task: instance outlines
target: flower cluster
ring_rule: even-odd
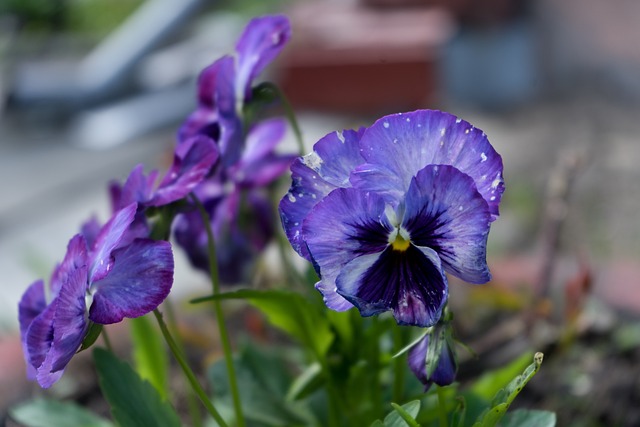
[[[273,236],[273,210],[264,189],[288,169],[294,156],[275,153],[275,148],[284,136],[286,127],[282,119],[274,118],[255,123],[246,123],[245,107],[252,102],[252,82],[280,52],[290,37],[290,24],[285,16],[278,15],[252,19],[237,42],[235,55],[222,57],[204,70],[199,77],[198,106],[183,125],[178,134],[179,144],[201,134],[216,139],[222,160],[194,193],[203,204],[211,220],[211,227],[218,246],[217,256],[222,281],[237,282],[245,277],[244,270]],[[174,226],[175,241],[186,250],[192,264],[199,269],[208,270],[207,237],[205,226],[198,212],[193,210],[179,216]],[[247,211],[251,220],[245,220]]]
[[[470,283],[484,283],[491,279],[486,262],[486,243],[491,222],[498,216],[498,208],[504,188],[501,158],[490,144],[483,132],[455,116],[440,111],[421,110],[382,117],[367,129],[331,133],[316,143],[312,153],[295,161],[292,166],[292,186],[280,204],[281,221],[295,251],[313,264],[321,280],[316,285],[329,308],[342,311],[355,306],[364,317],[390,310],[399,324],[427,327],[437,324],[447,301],[449,291],[445,271]]]
[[[269,220],[272,208],[261,191],[288,168],[293,156],[275,154],[275,147],[285,134],[285,123],[277,118],[255,123],[244,123],[243,108],[251,102],[251,82],[280,51],[290,36],[289,22],[285,16],[268,16],[251,20],[238,42],[235,56],[225,56],[205,69],[199,78],[198,109],[189,116],[179,132],[172,165],[159,183],[157,170],[145,175],[143,165],[136,166],[123,184],[113,182],[110,187],[113,216],[103,227],[94,218],[83,225],[81,233],[72,238],[63,261],[54,269],[48,288],[41,279],[30,286],[19,303],[19,318],[23,348],[30,378],[36,379],[42,387],[49,387],[61,377],[66,366],[85,340],[92,324],[109,324],[143,315],[157,308],[169,294],[173,281],[173,254],[168,239],[172,227],[179,244],[185,247],[195,266],[207,268],[207,236],[203,221],[186,197],[193,193],[208,210],[215,236],[220,239],[221,272],[231,278],[238,267],[224,261],[245,262],[270,239],[272,230]],[[252,215],[250,228],[242,230],[236,222],[244,202]]]

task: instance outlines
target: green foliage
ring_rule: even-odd
[[[168,380],[167,376],[169,365],[165,345],[158,330],[147,316],[129,319],[133,349],[133,356],[136,370],[140,377],[149,381],[156,389],[164,401],[169,398]]]
[[[556,415],[552,412],[540,410],[530,410],[520,409],[506,414],[498,426],[503,427],[555,427],[556,423]]]
[[[91,322],[90,323],[89,329],[82,343],[79,352],[87,349],[94,344],[100,335],[104,325]]]
[[[260,426],[307,425],[313,424],[309,411],[305,411],[302,404],[286,400],[284,397],[292,376],[289,371],[287,362],[280,353],[268,352],[253,346],[245,346],[235,359],[234,363],[241,400],[246,420]],[[231,390],[228,386],[228,374],[224,360],[219,360],[208,369],[208,378],[214,392],[213,402],[222,414],[233,414]]]
[[[505,414],[511,403],[529,381],[538,371],[543,359],[543,353],[535,353],[533,363],[528,366],[521,375],[516,376],[505,388],[498,391],[493,399],[489,408],[483,412],[473,427],[495,427]]]
[[[280,329],[301,343],[306,348],[310,350],[319,358],[326,353],[334,337],[326,317],[319,309],[301,295],[287,291],[277,290],[268,290],[264,291],[248,289],[241,290],[198,299],[193,302],[199,302],[217,299],[221,300],[228,299],[240,299],[245,300],[264,314],[272,325]]]
[[[17,422],[26,427],[114,427],[111,422],[92,413],[73,402],[66,402],[41,398],[37,398],[21,404],[10,409],[9,413],[12,419]]]
[[[140,378],[128,364],[120,360],[110,352],[97,347],[94,351],[94,358],[99,377],[99,381],[102,392],[110,405],[113,417],[121,426],[132,427],[145,427],[149,426],[166,427],[173,427],[181,425],[179,418],[172,406],[161,398],[156,389],[148,382]]]
[[[477,396],[489,401],[512,379],[520,374],[531,362],[532,355],[527,352],[511,362],[506,366],[499,369],[486,372],[476,380],[469,390]]]
[[[383,421],[378,420],[374,421],[371,427],[418,427],[419,425],[415,418],[418,414],[420,410],[421,404],[419,400],[415,400],[401,406],[394,403],[390,403],[394,410],[387,415]]]

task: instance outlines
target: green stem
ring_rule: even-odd
[[[169,329],[173,332],[174,340],[178,349],[184,357],[186,354],[184,343],[180,334],[172,302],[168,297],[163,303],[168,322]],[[193,427],[198,427],[202,426],[201,416],[197,402],[197,397],[191,389],[186,395],[188,410],[192,423]]]
[[[304,145],[301,132],[298,124],[292,107],[288,100],[284,94],[277,85],[270,82],[264,82],[259,86],[264,89],[271,90],[278,98],[281,102],[286,116],[291,125],[295,135],[299,151],[300,156],[305,155],[306,151]]]
[[[446,399],[443,388],[435,384],[437,394],[438,398],[438,414],[440,425],[442,427],[448,427],[447,415],[446,406]]]
[[[153,312],[157,320],[162,333],[174,357],[182,369],[193,390],[208,411],[218,424],[221,427],[229,427],[224,420],[212,404],[206,393],[198,381],[195,375],[184,358],[182,354],[163,319],[162,315],[156,308]]]
[[[243,415],[235,369],[233,362],[230,342],[220,300],[213,300],[214,309],[219,330],[220,340],[222,347],[226,366],[236,419],[238,427],[245,427],[246,423]],[[210,222],[210,218],[206,210],[198,198],[194,194],[190,194],[192,199],[198,209],[204,224],[207,235],[210,276],[213,291],[213,295],[218,295],[220,291],[219,275],[216,251],[214,238]]]
[[[398,402],[403,402],[405,381],[406,363],[406,355],[401,355],[393,358],[393,370],[394,374],[393,385],[393,401]],[[405,334],[404,334],[406,327],[401,327],[396,325],[393,329],[394,346],[396,349],[404,347],[405,338]]]
[[[105,328],[103,326],[101,333],[102,336],[105,344],[106,349],[110,352],[113,353],[113,349],[112,345]]]

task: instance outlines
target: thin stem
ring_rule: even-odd
[[[299,153],[302,157],[306,152],[302,136],[295,114],[291,105],[285,95],[280,88],[276,85],[270,82],[264,82],[259,86],[264,89],[271,90],[279,99],[282,103],[285,115],[290,123],[293,129],[298,147]]]
[[[229,380],[229,384],[237,423],[239,427],[245,427],[246,423],[244,417],[241,404],[235,369],[233,362],[230,342],[220,300],[213,300],[214,309],[219,330],[220,340],[222,347]],[[219,275],[215,244],[214,238],[210,222],[210,218],[206,210],[198,198],[194,194],[190,194],[192,199],[198,209],[204,224],[207,235],[210,276],[213,291],[213,295],[218,295],[220,291]]]
[[[153,312],[157,320],[162,333],[174,357],[182,369],[193,390],[208,411],[218,424],[221,427],[229,427],[224,420],[212,404],[206,393],[198,381],[195,375],[184,358],[164,321],[161,313],[156,308]]]
[[[103,326],[101,333],[106,348],[109,352],[113,353],[113,346],[112,348],[111,342],[108,336],[106,329]]]
[[[447,415],[446,408],[446,399],[443,388],[437,385],[435,385],[438,398],[438,412],[439,422],[441,427],[448,427]]]
[[[180,334],[172,302],[170,298],[168,298],[162,303],[167,317],[169,330],[172,331],[174,339],[178,349],[184,357],[186,354],[184,343]],[[197,403],[197,397],[190,389],[186,395],[188,410],[193,426],[198,427],[202,426],[201,415]]]
[[[405,382],[406,362],[406,356],[403,355],[393,358],[393,370],[394,374],[393,385],[393,401],[398,402],[402,402],[403,400]],[[405,333],[404,335],[405,328],[396,325],[393,329],[394,348],[402,348],[404,341]]]

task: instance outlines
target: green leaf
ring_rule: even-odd
[[[93,345],[100,335],[104,325],[91,322],[87,334],[84,339],[79,350],[79,351],[83,351],[87,349],[92,345]]]
[[[484,374],[477,379],[469,390],[477,396],[489,401],[494,397],[499,390],[513,378],[520,374],[531,362],[531,353],[525,353],[504,367],[500,369],[490,371]]]
[[[415,427],[419,425],[415,419],[420,409],[421,404],[419,400],[414,400],[401,406],[391,402],[391,406],[395,409],[385,417],[383,426],[387,427]]]
[[[243,349],[234,362],[238,387],[246,420],[271,426],[308,425],[313,424],[301,409],[301,405],[297,402],[288,402],[284,400],[284,393],[274,392],[273,388],[274,380],[265,380],[266,371],[278,371],[282,372],[285,368],[286,360],[280,360],[281,367],[276,367],[277,362],[272,360],[267,368],[252,363],[247,355],[247,349]],[[221,413],[232,413],[232,402],[231,393],[228,384],[228,374],[224,360],[219,360],[208,369],[208,380],[213,386],[214,398]],[[258,350],[253,349],[249,352]]]
[[[92,413],[73,402],[65,402],[40,398],[36,398],[9,409],[9,413],[12,419],[17,422],[26,427],[113,427],[113,424],[109,421]]]
[[[531,410],[519,409],[505,415],[499,426],[502,427],[555,427],[556,423],[556,414],[552,412],[540,410]]]
[[[94,358],[99,377],[99,381],[102,392],[110,405],[113,417],[121,426],[130,427],[145,427],[149,426],[168,427],[180,426],[180,420],[172,406],[168,403],[162,400],[158,392],[149,382],[142,380],[128,364],[120,360],[110,352],[97,347],[94,351]]]
[[[286,395],[286,400],[299,400],[304,398],[321,388],[325,383],[320,363],[312,363],[293,381]]]
[[[334,336],[326,318],[313,304],[298,294],[291,292],[279,290],[269,290],[263,291],[247,289],[197,299],[191,302],[200,302],[218,299],[244,299],[263,313],[271,324],[287,333],[313,352],[318,357],[324,355],[330,346]]]
[[[163,400],[168,399],[169,395],[168,380],[167,376],[168,374],[169,364],[166,349],[163,341],[158,330],[147,316],[129,319],[131,331],[131,335],[133,346],[133,356],[136,370],[142,379],[148,380],[156,389]]]
[[[498,391],[491,404],[491,407],[482,414],[474,425],[474,427],[494,427],[502,418],[515,398],[523,388],[538,371],[543,359],[543,354],[538,352],[534,356],[534,362],[528,366],[521,375],[516,376],[505,388]]]

